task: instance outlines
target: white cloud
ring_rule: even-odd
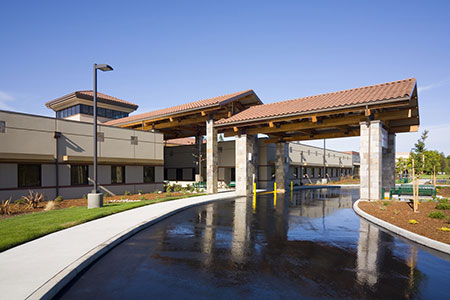
[[[447,79],[437,82],[426,85],[420,86],[420,85],[418,86],[419,92],[423,92],[424,91],[433,89],[450,84],[450,80],[448,77]]]
[[[12,106],[11,108],[7,103],[7,102],[11,102],[15,100],[14,99],[12,96],[5,92],[0,90],[0,109],[11,110],[12,110]]]

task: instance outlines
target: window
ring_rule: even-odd
[[[155,170],[153,166],[144,166],[144,183],[154,183],[155,181]],[[165,174],[166,174],[166,170],[165,169]],[[164,175],[166,176],[168,175]]]
[[[125,166],[111,166],[111,183],[114,184],[118,184],[125,183]]]
[[[88,165],[71,165],[71,185],[87,185],[88,183]]]
[[[18,186],[21,187],[34,187],[41,186],[41,165],[20,165],[19,163],[18,168]]]

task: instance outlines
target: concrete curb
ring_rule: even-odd
[[[93,263],[103,255],[120,243],[138,232],[175,214],[193,207],[207,204],[218,201],[234,199],[238,197],[234,192],[221,198],[190,204],[176,209],[168,213],[162,214],[156,217],[153,217],[125,230],[100,244],[83,255],[66,267],[29,295],[26,299],[51,299],[82,271]]]
[[[415,233],[409,231],[379,219],[365,212],[358,207],[358,203],[362,201],[360,199],[353,204],[353,209],[357,215],[366,220],[380,227],[396,234],[402,237],[435,250],[448,254],[450,254],[450,245],[437,241]]]

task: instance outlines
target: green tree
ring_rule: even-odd
[[[424,168],[424,157],[426,149],[425,144],[425,142],[428,136],[428,130],[425,130],[417,142],[412,149],[412,151],[410,155],[410,160],[414,159],[415,169],[416,174],[420,174]]]
[[[424,150],[425,160],[425,164],[423,169],[425,174],[433,174],[434,167],[435,169],[436,167],[436,172],[438,172],[440,168],[441,158],[440,153],[437,151],[426,150],[425,152]]]
[[[402,157],[399,157],[396,162],[396,172],[397,174],[401,174],[404,173],[407,168],[408,162],[408,160]]]
[[[446,157],[446,165],[445,172],[448,176],[450,173],[450,155]]]
[[[439,171],[444,173],[445,171],[446,173],[447,161],[447,160],[444,154],[444,153],[441,152],[440,155],[440,167]]]

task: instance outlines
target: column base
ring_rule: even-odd
[[[89,193],[88,196],[88,209],[94,208],[98,208],[103,207],[103,194],[101,193]]]

